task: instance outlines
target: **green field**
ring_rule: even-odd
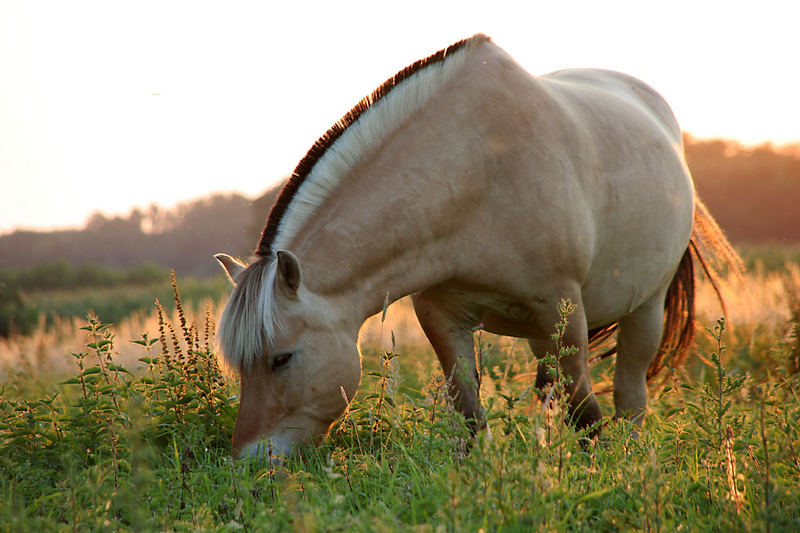
[[[85,347],[72,354],[69,374],[55,378],[44,369],[28,365],[11,370],[0,390],[0,531],[64,530],[209,531],[487,531],[586,530],[788,531],[800,529],[800,342],[789,326],[800,318],[800,277],[797,269],[775,278],[760,278],[754,292],[783,291],[783,315],[768,325],[756,309],[743,318],[732,312],[733,331],[701,315],[701,324],[711,329],[697,338],[693,356],[683,369],[670,369],[650,387],[650,408],[640,440],[633,439],[627,422],[611,421],[595,441],[587,442],[564,422],[561,402],[543,406],[540,392],[531,388],[535,363],[521,343],[476,332],[483,370],[483,396],[492,431],[473,440],[446,397],[443,378],[428,344],[399,336],[396,348],[385,347],[391,324],[384,325],[383,343],[367,340],[364,349],[365,376],[355,400],[322,443],[279,467],[230,459],[230,440],[237,409],[237,382],[219,368],[214,351],[214,313],[165,312],[145,336],[117,337],[118,331],[94,319],[73,333]],[[139,362],[122,366],[117,352],[134,346]],[[599,396],[606,413],[612,412],[610,394]],[[594,369],[599,389],[609,369]]]
[[[106,322],[117,323],[134,313],[145,311],[149,313],[156,298],[172,309],[173,305],[169,271],[148,264],[128,269],[117,269],[93,265],[71,266],[63,262],[49,264],[41,264],[31,268],[0,268],[0,337],[7,337],[14,333],[29,333],[41,326],[50,327],[59,319],[74,317],[84,318],[90,313],[103,317]],[[190,302],[200,302],[207,298],[218,299],[228,292],[229,283],[221,274],[215,278],[205,279],[188,278],[182,280],[182,291],[186,300]]]

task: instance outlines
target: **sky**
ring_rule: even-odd
[[[0,231],[81,227],[91,213],[122,214],[154,203],[166,208],[213,192],[237,192],[255,197],[290,173],[314,141],[361,98],[405,66],[477,31],[487,34],[534,75],[570,67],[598,67],[624,71],[648,82],[668,100],[684,130],[699,138],[722,137],[747,144],[800,142],[799,2],[766,0],[753,1],[523,1],[488,0],[375,2],[349,1],[302,2],[294,1],[68,1],[0,0]]]

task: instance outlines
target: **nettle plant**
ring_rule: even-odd
[[[159,338],[152,338],[147,334],[132,342],[141,345],[145,353],[139,360],[145,366],[131,370],[115,361],[115,338],[110,326],[94,316],[89,316],[83,330],[88,338],[85,351],[71,353],[77,373],[62,382],[58,390],[30,399],[35,394],[25,374],[20,373],[0,390],[0,464],[19,486],[12,498],[28,499],[56,490],[72,476],[93,475],[96,491],[73,497],[82,500],[109,490],[116,494],[129,484],[137,464],[137,454],[143,446],[156,450],[218,449],[228,452],[236,406],[232,380],[223,373],[213,352],[214,325],[209,307],[202,327],[188,324],[173,272],[172,277],[178,324],[172,325],[158,301]],[[53,477],[53,465],[67,476],[61,481]]]

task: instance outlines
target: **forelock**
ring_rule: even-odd
[[[277,261],[273,258],[263,258],[249,265],[237,278],[237,284],[230,296],[220,319],[218,339],[226,363],[234,369],[250,367],[253,361],[264,353],[266,343],[271,343],[280,327],[280,318],[274,292],[274,284],[277,271]]]

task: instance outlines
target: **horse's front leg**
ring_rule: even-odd
[[[448,383],[448,390],[457,410],[464,415],[473,433],[487,424],[480,403],[480,375],[478,371],[471,327],[469,323],[456,317],[456,313],[449,310],[446,304],[429,292],[423,291],[412,296],[415,311],[421,326],[432,345],[441,365]]]

